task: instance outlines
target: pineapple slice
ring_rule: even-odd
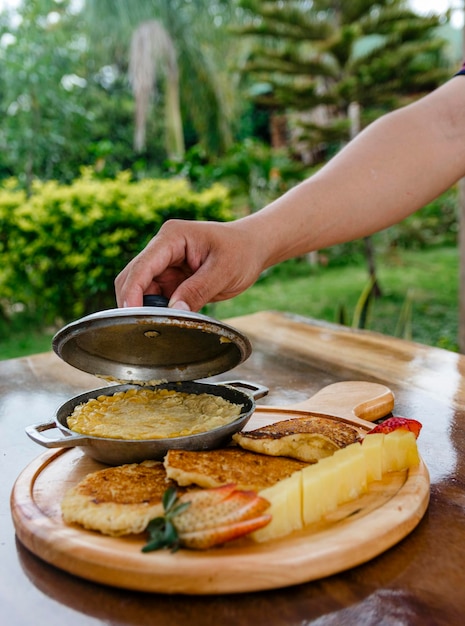
[[[365,457],[367,477],[368,482],[376,481],[382,479],[383,469],[383,446],[385,435],[381,433],[375,433],[365,437],[361,447]]]
[[[365,456],[360,443],[354,443],[336,452],[333,456],[322,459],[317,463],[302,470],[302,501],[303,521],[304,525],[317,521],[329,513],[337,509],[340,504],[356,498],[367,490],[367,477]]]
[[[365,457],[360,443],[355,443],[337,451],[333,457],[338,469],[337,502],[338,505],[349,501],[355,499],[367,490],[367,471]]]
[[[269,511],[273,519],[268,525],[252,534],[252,538],[257,541],[264,541],[284,536],[311,523],[318,522],[326,515],[336,510],[339,505],[357,498],[366,491],[370,482],[382,479],[386,472],[404,470],[418,465],[420,460],[414,432],[400,428],[386,433],[377,432],[368,434],[362,442],[349,445],[335,452],[332,456],[321,459],[316,463],[308,466],[282,481],[260,492],[271,504]]]
[[[271,522],[261,529],[253,533],[252,536],[258,542],[287,535],[293,531],[298,530],[302,528],[302,472],[298,471],[287,478],[261,491],[259,495],[269,501],[271,505],[267,512],[272,515]]]
[[[385,435],[384,441],[382,458],[383,462],[383,472],[397,471],[418,465],[420,461],[416,440],[414,433],[403,429],[399,429]]]
[[[317,462],[301,470],[302,478],[302,504],[303,524],[306,525],[317,521],[330,512],[337,508],[337,489],[339,477],[339,470],[332,457],[326,457]]]

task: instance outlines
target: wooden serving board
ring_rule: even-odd
[[[310,581],[340,572],[365,562],[393,546],[414,529],[425,513],[429,500],[429,474],[423,462],[413,470],[387,474],[383,480],[373,483],[368,492],[360,498],[342,506],[325,520],[279,540],[258,544],[246,538],[203,552],[181,550],[174,554],[166,550],[148,553],[140,552],[146,537],[113,538],[62,523],[60,502],[65,492],[88,473],[105,467],[76,448],[48,451],[29,464],[17,479],[11,495],[12,516],[18,537],[23,544],[40,558],[68,572],[92,581],[128,589],[151,592],[194,594],[238,593],[283,587]],[[255,428],[267,423],[316,412],[327,414],[353,422],[363,429],[371,428],[369,421],[388,415],[393,408],[394,398],[389,389],[382,385],[355,381],[330,385],[305,402],[287,407],[258,407],[247,428]]]

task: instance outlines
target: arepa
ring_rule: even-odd
[[[259,491],[276,483],[286,478],[305,467],[307,463],[288,458],[271,456],[248,451],[238,447],[227,447],[221,449],[201,451],[169,450],[164,460],[167,476],[182,486],[195,485],[205,488],[218,487],[225,484],[233,483],[240,489]]]
[[[362,438],[357,428],[339,420],[319,415],[309,415],[280,421],[248,432],[240,432],[233,435],[233,440],[244,449],[267,455],[288,457],[309,463],[315,463],[322,458],[330,456],[337,450],[361,440]]]
[[[61,503],[62,517],[67,524],[77,523],[90,530],[95,530],[107,535],[119,536],[143,532],[151,519],[163,514],[162,496],[166,489],[174,484],[166,475],[163,463],[155,461],[145,461],[139,464],[128,464],[103,469],[89,474],[66,493]]]

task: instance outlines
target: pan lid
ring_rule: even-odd
[[[53,350],[63,360],[74,367],[108,380],[148,383],[183,381],[209,377],[229,370],[247,359],[251,353],[251,345],[247,337],[232,327],[219,321],[201,314],[164,307],[167,299],[144,297],[144,307],[110,309],[91,314],[67,325],[57,332],[52,341]]]

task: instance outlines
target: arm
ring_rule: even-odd
[[[377,120],[352,141],[320,171],[260,211],[239,220],[226,224],[174,221],[167,222],[149,244],[122,272],[115,281],[118,306],[140,306],[143,293],[163,293],[172,299],[169,304],[198,310],[205,303],[233,297],[253,284],[263,269],[294,256],[365,236],[394,224],[435,198],[465,174],[465,76],[457,76],[424,98]]]

